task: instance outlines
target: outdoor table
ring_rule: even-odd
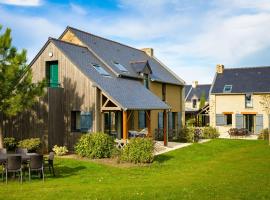
[[[11,154],[0,154],[0,163],[5,163],[7,160],[9,156],[21,156],[22,158],[22,162],[26,162],[30,161],[30,156],[33,155],[39,155],[36,153],[31,153],[21,154],[13,153]]]

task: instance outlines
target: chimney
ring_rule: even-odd
[[[216,72],[220,74],[222,74],[224,70],[224,65],[220,64],[217,64],[216,67]]]
[[[193,81],[192,83],[192,87],[195,88],[198,86],[198,81]]]
[[[148,56],[153,57],[154,56],[154,52],[153,48],[144,48],[140,50],[144,51]]]

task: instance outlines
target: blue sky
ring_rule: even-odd
[[[53,1],[47,0],[0,0],[0,22],[3,26],[12,28],[14,46],[27,49],[29,60],[31,60],[49,37],[58,37],[68,25],[111,39],[139,48],[150,47],[154,48],[156,56],[188,83],[197,80],[201,83],[212,83],[216,64],[223,64],[227,67],[260,66],[270,65],[270,0],[264,0],[148,0],[78,0]]]

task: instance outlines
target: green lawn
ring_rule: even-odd
[[[218,139],[202,144],[196,144],[158,156],[150,167],[143,167],[121,168],[108,166],[87,161],[81,161],[70,159],[56,159],[56,169],[58,176],[57,178],[47,177],[44,183],[36,179],[31,182],[25,181],[22,185],[12,180],[8,185],[0,182],[0,199],[58,199],[154,199],[229,199],[249,199],[253,200],[264,199],[270,199],[270,148],[265,141],[227,140]]]

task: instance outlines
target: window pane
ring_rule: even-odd
[[[101,75],[106,76],[110,76],[110,75],[104,68],[97,64],[93,64],[93,66]]]
[[[114,64],[120,71],[124,72],[128,72],[128,71],[124,66],[117,62],[113,62]]]
[[[223,91],[223,92],[227,93],[225,92],[231,92],[232,88],[232,85],[225,85]]]

